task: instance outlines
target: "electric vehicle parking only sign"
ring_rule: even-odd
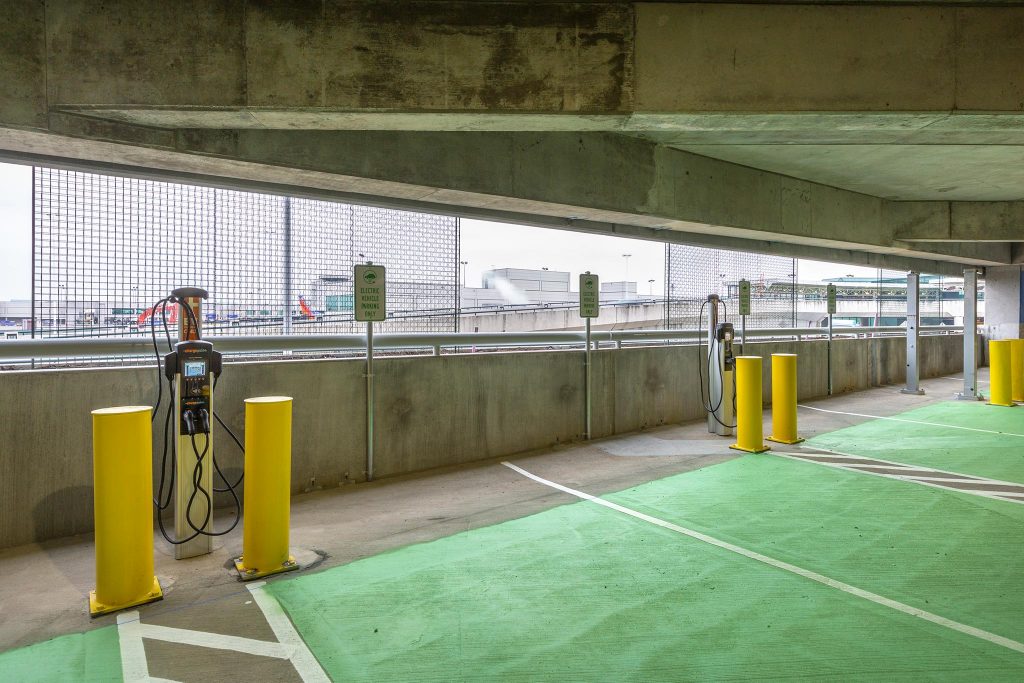
[[[739,281],[739,315],[751,315],[750,287],[750,282],[744,278]]]
[[[588,273],[583,273],[579,277],[580,316],[584,318],[597,318],[599,315],[599,276]]]
[[[356,321],[383,321],[386,317],[385,294],[385,267],[378,265],[356,265],[354,277],[354,316]]]
[[[836,286],[831,284],[827,286],[827,312],[831,315],[836,313]]]

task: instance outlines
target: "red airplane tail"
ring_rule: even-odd
[[[304,297],[300,295],[299,298],[299,304],[301,312],[309,319],[315,319],[315,314],[305,301]]]

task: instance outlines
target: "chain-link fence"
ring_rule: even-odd
[[[353,264],[369,261],[388,267],[387,321],[379,324],[380,331],[457,331],[459,234],[458,218],[213,188],[36,167],[33,176],[33,337],[129,336],[149,333],[149,307],[178,286],[200,286],[210,293],[203,320],[206,334],[340,333],[362,331],[365,325],[353,323]]]
[[[739,281],[744,278],[750,282],[751,298],[751,312],[746,321],[747,328],[797,327],[796,260],[792,258],[666,243],[665,252],[666,310],[666,327],[671,328],[700,328],[704,324],[699,319],[701,305],[710,294],[717,294],[725,305],[728,319],[739,318]]]

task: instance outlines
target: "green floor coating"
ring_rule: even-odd
[[[1024,680],[1024,654],[939,626],[589,502],[578,502],[512,521],[389,552],[315,574],[275,580],[268,585],[331,677],[339,681],[794,680]],[[1024,642],[1024,505],[936,489],[760,453],[607,495],[606,499],[947,618]],[[912,424],[878,421],[835,432],[841,450],[960,471],[988,464],[994,471],[969,471],[1015,481],[1024,478],[1018,443],[969,432],[922,427],[921,437],[943,439],[934,455],[914,436],[914,450],[900,447]],[[116,628],[110,627],[0,654],[0,681],[121,680]],[[1004,420],[1024,420],[1024,414],[1003,417],[980,405],[954,402],[911,412],[908,418],[1024,433]],[[909,460],[905,453],[944,462]]]
[[[810,678],[917,680],[921,678],[1019,680],[1024,676],[1024,655],[929,623],[590,503],[578,503],[507,523],[392,552],[324,572],[270,586],[327,670],[336,680],[646,680]],[[1024,640],[1024,581],[1021,577],[1024,507],[757,454],[610,495],[615,501],[959,621]]]
[[[87,632],[62,636],[36,644],[0,654],[0,681],[8,681],[21,683],[79,681],[94,683],[122,680],[121,663],[116,625]]]
[[[925,425],[889,420],[874,420],[814,437],[806,442],[807,446],[831,449],[845,453],[872,457],[1020,483],[1024,483],[1024,406],[1010,407],[990,406],[980,402],[950,402],[931,405],[900,414],[898,418],[933,423],[944,426]],[[998,434],[963,430],[951,426],[968,427],[1004,433]]]

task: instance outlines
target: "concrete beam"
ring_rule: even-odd
[[[1009,263],[1009,244],[938,244],[902,242],[893,238],[898,228],[949,224],[948,202],[893,202],[730,164],[659,146],[643,140],[607,134],[364,133],[291,131],[204,131],[153,132],[153,148],[35,133],[0,130],[0,148],[17,151],[0,154],[5,160],[89,169],[104,172],[275,192],[593,232],[940,273],[958,273],[961,263],[988,265]]]
[[[897,239],[908,242],[1024,242],[1024,201],[1014,202],[950,202],[950,219],[947,225],[934,223],[926,225],[920,224],[905,227],[897,232]]]
[[[187,112],[197,107],[227,108],[244,121],[250,108],[307,108],[354,112],[491,112],[616,114],[634,112],[1024,112],[1024,82],[1018,72],[1024,57],[1024,6],[981,7],[932,5],[665,3],[603,2],[586,3],[357,0],[189,0],[183,3],[144,0],[97,3],[86,0],[11,0],[4,7],[0,62],[17,67],[5,69],[0,87],[15,98],[0,98],[0,121],[10,125],[43,126],[46,112],[55,108],[101,105],[112,109],[159,106]]]

